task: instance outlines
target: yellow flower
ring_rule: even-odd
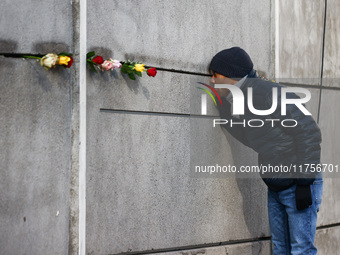
[[[145,68],[145,66],[144,68],[145,64],[135,64],[135,70],[138,72],[143,72]]]
[[[66,67],[71,59],[70,57],[66,56],[60,56],[59,59],[59,65],[66,65]]]

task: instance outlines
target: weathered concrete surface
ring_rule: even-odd
[[[198,75],[190,75],[161,71],[158,72],[155,78],[149,77],[145,74],[140,78],[135,81],[131,80],[118,69],[111,72],[95,73],[89,70],[87,79],[88,83],[88,95],[90,100],[99,98],[97,107],[101,108],[119,110],[158,112],[182,114],[189,114],[191,100],[195,100],[200,104],[200,91],[195,87],[200,86],[197,82],[209,83],[209,77]],[[215,107],[209,107],[209,113],[217,115]],[[209,103],[213,104],[212,99]]]
[[[189,97],[196,102],[200,100],[200,91],[195,89],[195,82],[207,77],[163,72],[159,72],[157,79],[144,77],[135,82],[123,79],[119,71],[111,74],[88,74],[88,125],[89,141],[88,145],[87,242],[87,252],[100,253],[116,253],[130,251],[139,251],[201,244],[265,236],[269,236],[269,229],[267,217],[266,188],[261,179],[232,179],[226,175],[193,174],[193,165],[199,160],[207,165],[215,164],[224,165],[257,165],[257,156],[252,150],[242,145],[220,128],[213,129],[208,119],[180,117],[176,113],[188,113]],[[174,112],[173,116],[163,116],[146,114],[114,113],[99,112],[100,108],[154,112]],[[317,112],[319,89],[310,89],[313,97],[307,106],[316,117]],[[217,114],[213,107],[209,105],[211,113]]]
[[[201,75],[191,75],[162,71],[158,71],[157,75],[154,79],[144,74],[142,78],[137,78],[137,81],[132,81],[118,69],[111,72],[103,72],[95,73],[89,70],[87,79],[88,85],[88,93],[89,99],[101,98],[98,107],[102,109],[155,112],[182,114],[186,114],[201,115],[201,95],[206,93],[200,90],[196,87],[206,88],[196,82],[202,82],[213,86],[210,82],[210,77]],[[315,119],[317,118],[319,97],[319,89],[306,88],[311,92],[311,100],[305,105],[309,109]],[[207,115],[219,116],[219,114],[210,96],[207,96]],[[290,84],[281,83],[284,85],[290,86]]]
[[[271,251],[271,245],[270,241],[264,241],[260,242],[248,243],[241,244],[220,246],[214,247],[210,247],[198,249],[185,250],[173,252],[156,253],[162,255],[200,255],[198,254],[207,255],[220,255],[224,254],[231,255],[238,255],[253,254],[268,255],[272,254]],[[330,227],[332,228],[317,230],[315,244],[318,250],[318,254],[324,255],[329,254],[337,254],[340,249],[339,241],[340,233],[340,227]]]
[[[325,164],[331,164],[340,166],[339,153],[340,155],[339,134],[338,128],[340,121],[339,113],[340,109],[338,102],[340,94],[340,91],[323,89],[322,92],[321,104],[320,121],[319,125],[321,129],[323,141],[322,140],[321,162]],[[321,206],[318,224],[323,225],[339,223],[340,219],[340,201],[338,195],[340,191],[340,168],[338,173],[334,173],[332,179],[325,179],[322,205]]]
[[[96,254],[157,249],[241,239],[268,236],[268,228],[266,202],[266,189],[261,180],[221,178],[193,178],[190,173],[190,121],[187,117],[100,113],[97,106],[101,100],[89,101],[89,123],[87,195],[87,252]],[[212,143],[222,144],[225,161],[232,160],[226,139],[231,139],[223,135],[221,129],[206,129],[206,136],[215,138]],[[196,145],[209,153],[212,149],[202,142]]]
[[[325,42],[324,72],[323,75],[324,78],[323,85],[327,86],[340,87],[340,26],[340,18],[339,14],[340,6],[340,2],[336,0],[328,0],[327,3],[328,9],[327,7],[327,12]]]
[[[248,51],[258,69],[265,72],[271,78],[273,74],[273,64],[271,52],[271,5],[269,0],[263,0],[259,1],[253,0],[247,2],[216,0],[212,2],[206,1],[197,2],[176,0],[171,2],[167,1],[146,0],[142,2],[137,2],[132,0],[122,1],[88,1],[88,44],[89,50],[95,50],[99,53],[122,60],[132,60],[141,61],[149,65],[172,69],[206,73],[208,65],[211,59],[218,51],[234,46],[239,46]],[[109,24],[102,21],[109,19]]]
[[[340,210],[340,202],[338,196],[338,195],[340,191],[340,178],[324,178],[323,195],[319,213],[318,218],[318,226],[326,226],[324,225],[339,223],[340,215],[339,208]]]
[[[62,69],[50,71],[45,71],[35,60],[27,60],[6,58],[0,57],[0,74],[1,78],[0,95],[0,145],[1,149],[0,160],[1,169],[0,188],[0,240],[1,254],[67,254],[68,248],[69,196],[70,142],[70,89],[69,84],[70,76],[67,70]]]
[[[206,255],[243,255],[250,254],[263,255],[267,255],[271,254],[271,245],[270,241],[261,241],[257,242],[247,243],[228,245],[213,247],[202,248],[198,249],[184,250],[174,252],[170,252],[158,253],[156,254],[165,255],[201,255],[199,254]]]
[[[297,79],[292,83],[299,83],[316,85],[320,83],[321,72],[322,50],[323,15],[324,13],[324,0],[300,1],[289,0],[279,1],[279,29],[278,33],[279,37],[279,45],[276,45],[279,49],[277,58],[279,58],[279,66],[275,69],[279,69],[279,73],[275,76],[280,77],[280,81],[285,81],[284,78],[288,78],[291,82],[293,77]]]
[[[318,250],[318,254],[323,255],[334,254],[338,254],[340,250],[340,241],[339,243],[340,237],[340,228],[338,225],[337,227],[333,227],[326,229],[318,230],[316,234],[316,240],[315,244]]]
[[[316,122],[317,121],[318,109],[319,105],[319,101],[320,89],[307,88],[308,92],[309,90],[311,94],[311,97],[310,101],[305,104],[307,109],[312,115],[312,116]],[[301,97],[303,97],[306,95],[302,94],[304,95],[297,94]]]
[[[56,53],[70,51],[72,44],[72,14],[71,1],[65,0],[55,1],[51,0],[43,1],[33,1],[33,0],[22,2],[6,0],[0,1],[0,53],[22,53],[39,54]]]

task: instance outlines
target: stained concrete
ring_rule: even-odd
[[[210,247],[193,249],[181,250],[173,252],[155,253],[152,254],[169,255],[200,255],[198,254],[207,255],[219,255],[223,254],[232,255],[257,254],[262,255],[267,255],[271,254],[271,245],[270,241],[263,241],[257,242],[238,244],[218,246],[214,246]],[[315,245],[318,250],[318,254],[337,254],[340,248],[339,246],[338,237],[340,234],[340,227],[332,227],[330,228],[317,230],[316,235],[316,240]]]
[[[323,140],[321,146],[322,147],[321,154],[321,162],[330,166],[336,166],[340,167],[340,162],[339,158],[340,150],[340,146],[338,140],[339,135],[338,132],[338,126],[340,122],[339,112],[340,108],[337,102],[340,95],[340,91],[334,90],[327,90],[323,89],[322,92],[321,105],[320,125]],[[324,180],[324,191],[322,204],[320,210],[320,214],[318,224],[323,225],[339,223],[340,215],[340,201],[338,195],[340,191],[340,168],[336,174],[336,168],[335,167],[331,174],[328,170],[324,175],[330,177]]]
[[[219,127],[211,128],[210,118],[199,118],[176,115],[188,113],[188,89],[192,101],[200,101],[200,92],[194,87],[190,87],[200,76],[160,72],[158,78],[160,82],[152,78],[144,77],[135,82],[127,81],[119,72],[107,74],[89,74],[88,105],[88,131],[89,135],[88,154],[88,206],[87,210],[88,220],[87,251],[95,253],[113,253],[159,249],[258,237],[269,236],[266,201],[266,188],[261,179],[235,179],[228,175],[193,174],[193,166],[199,164],[235,165],[239,167],[243,165],[257,165],[257,155],[250,149],[241,144]],[[312,99],[307,105],[313,115],[317,114],[319,89],[311,89]],[[106,108],[124,110],[120,112],[100,112],[101,107]],[[165,92],[159,95],[159,84],[168,84],[163,88]],[[216,110],[211,103],[208,110],[216,114]],[[174,113],[165,117],[156,112]],[[145,97],[145,90],[149,90],[150,98]],[[160,97],[162,104],[158,104],[156,96]],[[124,102],[133,102],[132,106]],[[131,112],[139,109],[143,112]]]
[[[97,52],[116,59],[142,61],[148,65],[170,69],[207,73],[208,65],[211,59],[218,51],[234,46],[240,46],[249,52],[257,69],[266,73],[269,77],[273,76],[273,64],[271,52],[271,5],[269,0],[239,2],[227,0],[202,1],[198,4],[192,1],[161,1],[147,0],[140,2],[129,0],[123,2],[115,0],[109,2],[101,0],[88,2],[88,44],[89,50],[96,50]],[[105,20],[109,20],[109,24]]]
[[[0,89],[0,145],[1,149],[0,160],[1,169],[0,188],[1,195],[0,200],[0,240],[1,254],[68,254],[69,194],[70,142],[70,103],[69,71],[64,69],[46,71],[34,60],[5,58],[0,57],[0,74],[2,78]]]
[[[328,0],[327,3],[328,8],[327,9],[326,29],[325,40],[325,54],[324,63],[323,78],[324,76],[323,85],[326,86],[336,87],[339,88],[340,86],[340,48],[339,50],[340,44],[340,18],[339,14],[340,6],[340,2],[336,0]]]
[[[66,0],[52,1],[54,0],[36,1],[31,0],[20,3],[18,1],[2,0],[0,4],[0,21],[1,25],[0,32],[0,53],[10,53],[41,54],[67,52],[71,51],[72,43],[72,12],[71,1]]]
[[[163,68],[155,78],[144,77],[132,82],[120,73],[88,73],[88,101],[87,252],[91,254],[111,253],[180,247],[254,238],[269,237],[266,203],[266,188],[260,179],[234,179],[226,176],[206,177],[192,175],[193,153],[201,160],[235,165],[256,164],[256,154],[220,129],[212,129],[201,119],[194,119],[188,114],[200,114],[190,108],[200,104],[200,91],[195,88],[197,81],[208,82],[207,75],[168,72],[172,69],[208,74],[207,67],[212,56],[220,50],[237,45],[248,51],[259,71],[271,79],[274,70],[272,1],[267,0],[242,2],[216,0],[199,4],[188,1],[115,1],[88,1],[88,47],[105,57],[142,61],[149,65]],[[77,81],[71,86],[70,70],[60,69],[44,71],[35,60],[0,58],[2,83],[0,88],[1,128],[0,140],[3,151],[0,157],[4,178],[0,178],[0,230],[1,254],[77,254],[77,237],[69,238],[69,229],[77,229],[76,190],[72,190],[73,198],[69,198],[71,181],[76,186],[77,167],[73,168],[75,178],[70,180],[71,157],[74,167],[78,159],[76,147],[77,139],[77,121],[70,122],[72,118],[78,118],[76,106],[71,107],[71,100],[77,98]],[[70,2],[30,2],[20,6],[8,1],[1,1],[0,53],[40,53],[69,51],[72,44],[73,27],[72,20],[78,9],[72,14]],[[320,85],[321,45],[324,1],[311,1],[307,4],[292,0],[280,1],[280,68],[290,83]],[[339,148],[336,142],[338,117],[337,104],[338,92],[334,90],[322,90],[320,125],[323,134],[322,163],[338,163]],[[338,78],[338,35],[337,0],[329,0],[326,37],[324,78]],[[317,226],[339,223],[338,179],[325,179],[323,200]],[[269,254],[270,243],[265,241],[181,251],[181,254]],[[339,232],[336,227],[328,227],[317,232],[317,245],[321,254],[335,254],[338,249]],[[311,89],[312,99],[307,105],[315,117],[317,112],[319,90]],[[208,114],[217,114],[213,103],[208,100]],[[338,87],[337,81],[324,81],[324,85]],[[100,108],[119,110],[114,113],[100,112]],[[78,231],[70,230],[71,235]],[[43,22],[45,29],[40,29]]]
[[[316,242],[315,244],[318,250],[318,254],[326,254],[324,255],[333,254],[338,254],[340,249],[339,237],[340,235],[340,228],[338,225],[337,227],[333,227],[325,229],[321,229],[317,231],[316,236]]]
[[[271,254],[270,252],[271,246],[270,241],[259,241],[257,242],[253,242],[238,244],[225,245],[221,245],[214,247],[210,247],[197,249],[183,250],[172,252],[156,253],[162,255],[201,255],[199,254],[206,255],[241,255],[250,254],[263,255],[267,255]],[[156,254],[155,252],[151,254]]]
[[[97,107],[106,109],[135,111],[148,112],[155,112],[179,114],[190,114],[191,99],[200,104],[200,91],[195,87],[200,86],[197,82],[209,83],[210,77],[198,75],[189,75],[162,71],[158,71],[156,77],[149,77],[144,73],[142,78],[138,77],[136,81],[130,80],[127,75],[123,74],[119,68],[111,72],[103,72],[95,73],[89,70],[87,79],[88,83],[88,93],[90,101],[99,98]],[[217,115],[217,112],[215,107],[209,107],[209,113]]]
[[[276,1],[279,2],[278,37],[279,35],[278,42],[280,44],[275,46],[279,48],[277,59],[278,58],[279,66],[275,69],[279,69],[279,73],[275,76],[280,77],[280,81],[287,81],[292,83],[316,85],[320,85],[322,56],[323,21],[324,7],[324,0],[300,1],[286,0],[284,1]]]
[[[193,178],[190,174],[190,118],[147,115],[139,115],[112,113],[99,113],[95,106],[100,99],[90,102],[89,121],[87,196],[87,253],[116,253],[130,251],[136,251],[194,245],[247,238],[259,237],[268,235],[268,225],[266,213],[266,196],[265,187],[261,180],[237,180],[229,178]],[[226,144],[226,138],[220,129],[213,131],[209,130],[207,132],[220,132],[218,138]],[[230,153],[227,148],[224,152],[227,156]],[[205,144],[196,144],[204,148]]]

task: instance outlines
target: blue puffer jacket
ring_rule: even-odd
[[[280,171],[276,173],[264,174],[261,176],[268,187],[274,191],[280,191],[290,187],[296,183],[298,185],[310,185],[314,180],[316,173],[311,173],[304,164],[320,164],[321,140],[321,133],[319,127],[311,116],[305,115],[293,104],[287,104],[286,113],[285,117],[281,115],[281,91],[282,85],[258,78],[247,78],[244,82],[242,89],[244,96],[245,108],[245,114],[237,117],[231,115],[231,105],[224,97],[222,100],[222,106],[219,107],[221,118],[238,122],[246,121],[246,126],[234,124],[232,128],[229,123],[222,126],[234,137],[245,145],[258,152],[258,164],[264,166],[264,165],[277,166],[281,165],[290,167],[290,172],[286,173]],[[253,88],[253,104],[255,109],[260,110],[266,110],[271,108],[272,104],[272,87],[278,87],[278,105],[276,111],[269,116],[263,116],[255,115],[249,111],[247,104],[248,97],[247,90],[248,86]],[[264,124],[262,127],[251,127],[247,125],[248,121],[252,119],[262,119]],[[280,122],[285,119],[293,119],[297,121],[297,126],[293,127],[283,127]],[[300,98],[294,93],[288,93],[286,98]],[[260,126],[260,121],[254,122],[250,124]],[[266,119],[277,119],[281,121],[265,121]],[[285,125],[291,125],[295,123],[287,121]],[[294,166],[296,170],[294,173]]]

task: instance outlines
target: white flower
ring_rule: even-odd
[[[122,66],[122,65],[119,60],[112,60],[110,57],[110,60],[112,63],[115,69],[116,68],[121,68]]]
[[[53,67],[55,67],[59,60],[59,59],[58,55],[50,53],[46,55],[41,58],[40,62],[41,66],[42,66],[47,70],[48,70]]]

